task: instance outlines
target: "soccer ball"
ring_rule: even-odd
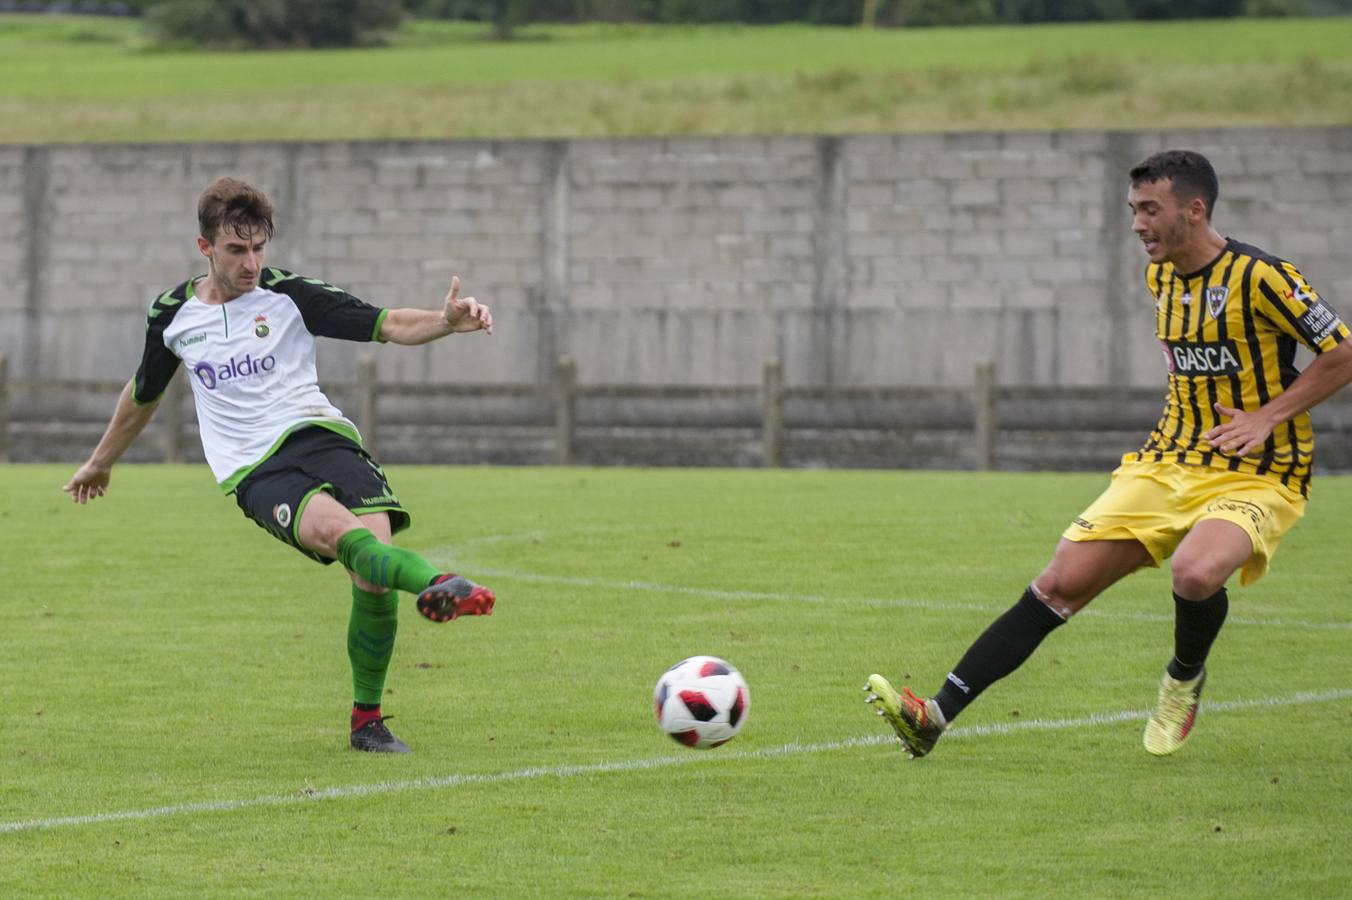
[[[703,749],[721,746],[733,738],[745,723],[749,709],[749,690],[745,680],[737,669],[723,660],[710,656],[694,656],[677,663],[660,677],[653,692],[654,710],[660,728],[683,746]]]

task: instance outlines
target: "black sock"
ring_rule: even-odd
[[[1174,593],[1176,608],[1175,635],[1175,655],[1168,665],[1167,671],[1170,676],[1179,680],[1191,680],[1201,673],[1210,648],[1224,623],[1228,610],[1228,594],[1223,586],[1217,593],[1201,601],[1188,600]]]
[[[1065,621],[1038,599],[1029,587],[1018,602],[990,625],[971,646],[947,678],[934,698],[949,723],[987,687],[1015,670],[1032,654],[1047,635]]]
[[[381,704],[377,703],[372,704],[370,703],[354,703],[354,708],[360,711],[366,711],[366,712],[378,710],[380,709]]]

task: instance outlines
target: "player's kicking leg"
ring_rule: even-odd
[[[898,740],[911,758],[919,758],[930,752],[946,727],[942,713],[934,700],[916,696],[906,687],[899,694],[886,678],[878,674],[872,674],[863,689],[869,693],[865,700],[875,707],[878,715],[884,718],[896,733]]]
[[[928,754],[947,726],[990,685],[1018,669],[1033,653],[1044,639],[1101,591],[1150,559],[1144,547],[1134,540],[1110,540],[1077,542],[1063,537],[1050,563],[1026,590],[1017,603],[996,620],[976,639],[932,698],[918,697],[905,687],[899,694],[882,675],[871,675],[865,688],[879,715],[886,719],[912,759]]]
[[[348,570],[374,585],[406,591],[415,595],[418,612],[434,622],[445,622],[466,615],[488,615],[492,613],[496,598],[491,590],[457,574],[440,572],[417,553],[383,542],[367,528],[354,528],[345,532],[335,543],[335,556]]]
[[[495,595],[491,590],[453,573],[446,573],[436,577],[431,584],[418,594],[416,604],[419,613],[435,622],[445,622],[463,615],[491,615],[495,601]]]

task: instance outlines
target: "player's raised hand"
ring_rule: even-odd
[[[73,502],[85,505],[89,500],[106,495],[110,477],[110,470],[86,463],[74,473],[69,482],[61,488],[71,497]]]
[[[1222,416],[1228,417],[1229,421],[1221,423],[1208,431],[1203,437],[1215,448],[1226,455],[1245,456],[1262,447],[1271,433],[1273,427],[1259,412],[1250,412],[1225,406],[1216,402],[1213,407]]]
[[[458,276],[453,276],[450,290],[445,300],[443,316],[452,332],[466,332],[481,330],[492,334],[492,317],[489,307],[480,303],[473,297],[459,298],[460,282]]]

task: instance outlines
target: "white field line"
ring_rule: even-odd
[[[147,808],[0,823],[0,834],[166,818],[205,813],[216,813],[427,790],[448,789],[468,785],[488,785],[542,779],[562,779],[690,765],[779,758],[894,743],[893,735],[874,735],[837,741],[806,744],[796,742],[766,749],[707,754],[691,751],[675,755],[581,765],[540,766],[495,773],[455,774],[399,781],[305,789],[292,793],[229,800],[207,801]],[[945,741],[979,738],[1025,731],[1069,730],[1147,719],[1149,711],[1132,710],[1063,719],[1038,719],[968,727],[956,726],[946,733]],[[1229,711],[1326,702],[1352,699],[1352,689],[1335,689],[1316,693],[1302,692],[1286,696],[1209,703],[1204,706],[1208,716]]]
[[[732,601],[762,601],[793,602],[834,605],[856,605],[880,608],[907,608],[945,610],[964,610],[998,614],[1005,608],[992,605],[923,599],[834,596],[772,592],[732,591],[639,581],[630,581],[541,574],[489,567],[471,566],[468,574],[476,578],[502,578],[535,583],[564,585],[571,587],[673,594]],[[1288,628],[1321,631],[1352,631],[1352,622],[1313,622],[1301,620],[1256,618],[1232,615],[1227,617],[1226,625],[1255,626],[1269,628]],[[1099,610],[1091,607],[1077,615],[1108,619],[1174,623],[1174,614]],[[427,553],[431,559],[445,559],[449,556],[440,550]]]

